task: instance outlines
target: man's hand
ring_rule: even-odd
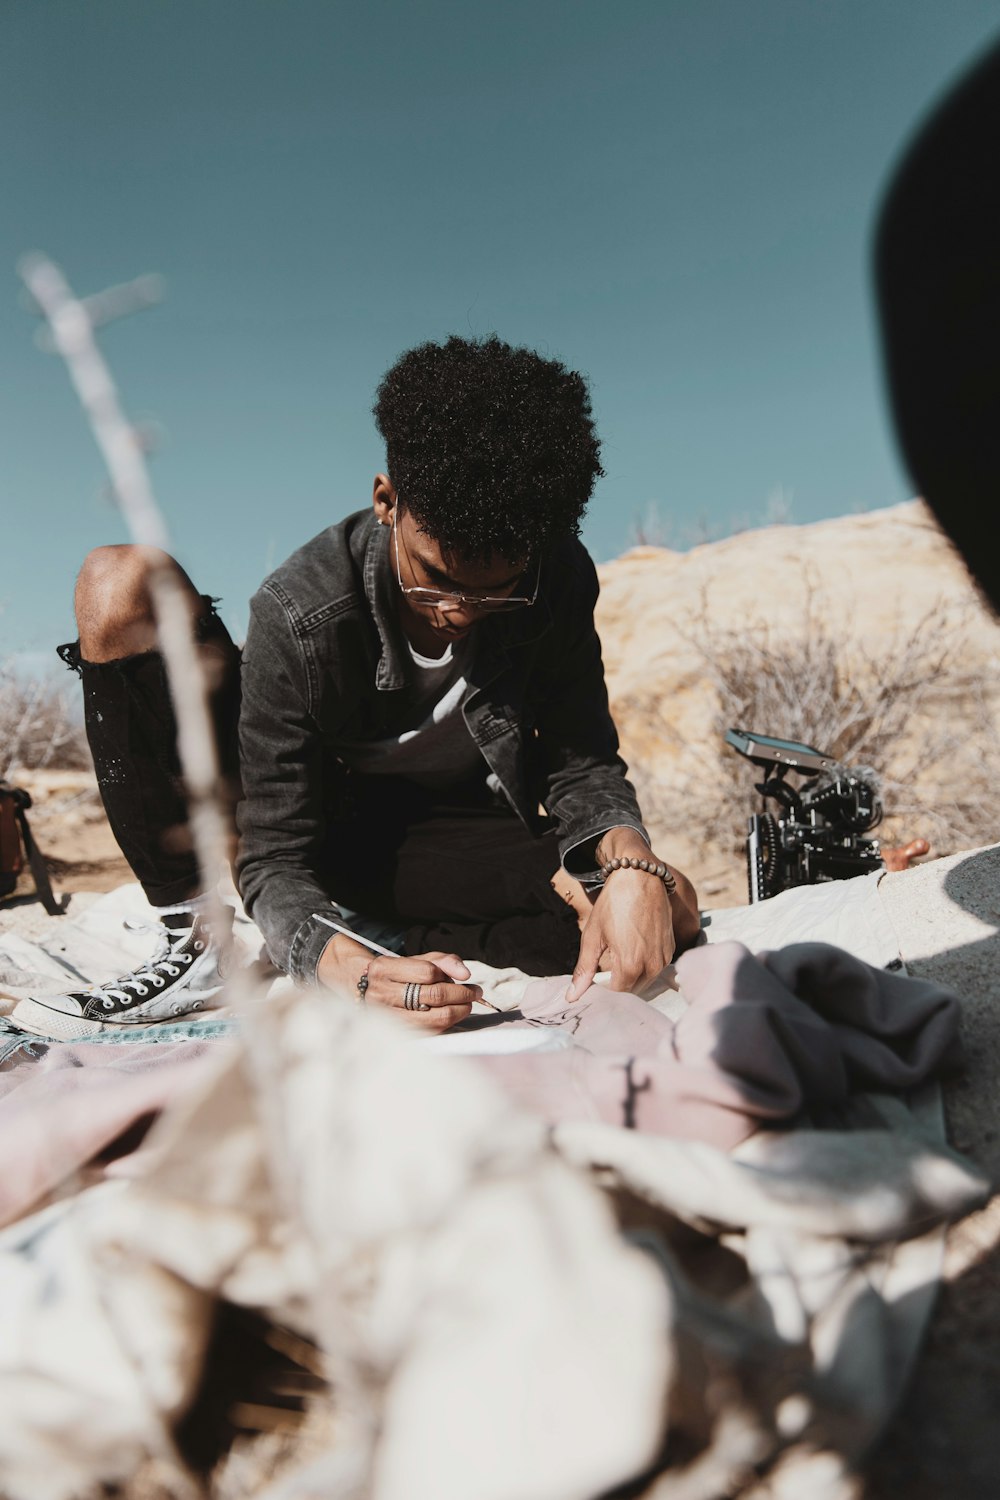
[[[662,882],[641,871],[628,869],[614,872],[599,895],[583,929],[579,957],[566,997],[568,1003],[577,1000],[591,984],[606,954],[612,977],[612,987],[617,991],[632,992],[651,982],[673,958],[676,947],[671,906],[668,894]]]
[[[926,839],[919,837],[914,839],[904,846],[890,847],[881,847],[881,854],[884,865],[888,871],[893,872],[908,870],[911,866],[913,860],[930,853],[930,846]]]
[[[649,985],[672,960],[677,950],[693,943],[701,924],[694,889],[680,871],[672,870],[678,887],[672,895],[657,877],[638,869],[622,868],[609,875],[583,928],[579,958],[566,997],[571,1004],[585,992],[602,966],[611,970],[613,989],[630,993]],[[642,858],[657,864],[656,857],[634,829],[612,829],[598,845],[598,864],[613,858]]]
[[[364,998],[365,1002],[390,1009],[419,1030],[433,1034],[444,1032],[471,1013],[471,1004],[482,999],[480,987],[461,983],[469,977],[469,970],[457,955],[435,952],[409,957],[372,956],[368,950],[345,935],[336,935],[325,948],[317,969],[317,980],[326,987],[342,991],[356,999],[358,982],[367,969],[368,985]],[[420,985],[419,1001],[427,1010],[406,1009],[404,1000],[408,983]]]

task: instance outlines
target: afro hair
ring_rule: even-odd
[[[402,505],[446,552],[483,562],[497,555],[515,563],[540,552],[548,541],[578,534],[581,517],[602,469],[587,386],[583,376],[526,348],[514,348],[494,336],[480,341],[452,336],[442,343],[428,342],[404,353],[382,378],[373,410],[379,431],[385,439],[388,473]]]

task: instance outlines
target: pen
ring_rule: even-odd
[[[318,913],[314,913],[313,918],[343,935],[347,936],[376,954],[383,956],[396,957],[400,955],[370,939],[359,934],[342,925],[335,922]]]
[[[343,935],[347,936],[378,955],[392,957],[402,956],[370,939],[359,934],[342,925],[335,922],[319,913],[313,913],[314,919]],[[481,992],[481,1002],[499,1013],[500,1008],[483,998]]]

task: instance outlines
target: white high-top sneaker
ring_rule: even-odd
[[[28,1031],[56,1038],[75,1038],[108,1028],[169,1021],[199,1010],[222,988],[224,976],[220,962],[220,947],[205,916],[193,911],[164,912],[160,923],[150,925],[160,939],[153,956],[126,975],[70,993],[21,1000],[10,1019]],[[224,908],[230,928],[234,917],[231,908]]]

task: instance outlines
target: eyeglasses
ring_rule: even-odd
[[[536,567],[534,589],[530,597],[521,593],[503,596],[470,595],[459,592],[403,584],[400,569],[398,531],[394,512],[392,524],[397,579],[401,592],[415,603],[443,612],[455,611],[467,607],[486,613],[502,612],[532,606],[536,602],[540,579],[540,558]]]

